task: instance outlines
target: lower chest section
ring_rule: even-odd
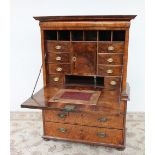
[[[50,138],[66,140],[73,141],[88,143],[106,145],[104,144],[111,145],[123,145],[124,143],[124,132],[125,132],[124,128],[124,124],[125,116],[121,114],[113,114],[93,112],[66,112],[58,110],[43,110],[44,131],[44,136],[50,137]]]

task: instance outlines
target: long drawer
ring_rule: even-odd
[[[76,124],[83,125],[91,126],[102,127],[112,128],[123,129],[124,125],[123,120],[124,120],[124,116],[122,115],[118,115],[114,114],[112,115],[96,113],[77,112],[72,112],[66,113],[62,111],[56,110],[46,110],[45,109],[44,114],[45,121],[57,122],[64,123]]]
[[[85,142],[104,143],[113,144],[117,144],[122,145],[123,143],[123,130],[111,129],[104,128],[90,127],[74,125],[58,123],[49,122],[45,122],[44,124],[45,130],[45,136],[48,136],[56,138],[60,138],[64,139],[81,141]]]

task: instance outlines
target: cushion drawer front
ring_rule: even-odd
[[[98,64],[113,65],[122,65],[123,63],[123,54],[105,54],[102,53],[98,54]]]
[[[50,74],[55,73],[60,74],[63,73],[61,74],[67,73],[71,73],[71,68],[70,64],[48,64],[48,73]]]
[[[70,54],[68,53],[48,53],[47,56],[47,62],[56,63],[70,63]]]
[[[56,74],[50,74],[52,75],[48,75],[48,79],[47,79],[49,84],[57,85],[62,84],[63,84],[64,78],[63,76],[59,74],[60,75]]]
[[[46,41],[45,45],[47,52],[70,52],[71,50],[71,46],[70,42],[66,42],[60,41],[62,42],[50,41]]]
[[[123,130],[113,129],[101,128],[82,126],[74,125],[58,123],[49,122],[45,122],[45,135],[57,138],[61,138],[65,139],[81,141],[86,142],[93,142],[113,144],[123,144]]]
[[[45,110],[44,114],[45,120],[46,121],[58,122],[63,123],[77,124],[82,125],[94,126],[101,127],[115,128],[119,129],[123,129],[124,125],[123,123],[124,117],[123,115],[119,115],[113,114],[113,115],[93,113],[79,112],[74,112],[66,113],[62,111],[54,110]]]
[[[121,82],[121,78],[119,77],[105,77],[104,80],[104,87],[110,89],[115,89],[120,87]]]
[[[121,76],[122,72],[122,66],[115,66],[105,65],[107,66],[103,65],[98,65],[98,75],[105,76]]]
[[[124,51],[124,42],[99,42],[98,47],[98,52],[101,53],[110,53],[108,52],[113,53],[114,52],[119,53],[123,53]]]

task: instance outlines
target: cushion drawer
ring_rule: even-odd
[[[58,63],[70,63],[70,54],[68,53],[48,53],[47,56],[47,62]]]
[[[122,65],[123,63],[123,54],[105,54],[101,53],[99,54],[98,55],[98,64],[106,64],[109,65],[107,64],[112,65]]]
[[[71,73],[71,68],[70,64],[48,64],[48,72],[49,74],[56,73],[58,74],[59,72],[59,74],[64,73]]]
[[[113,144],[123,144],[123,130],[113,129],[101,128],[82,126],[74,125],[58,123],[48,122],[46,122],[44,123],[45,127],[45,136],[50,136],[56,138],[60,138],[64,139],[81,141],[86,142],[108,143]]]
[[[45,47],[48,53],[49,52],[70,52],[71,50],[71,46],[70,42],[64,42],[60,41],[62,42],[51,41],[46,41],[45,46]]]
[[[124,42],[99,42],[98,47],[98,52],[101,53],[107,53],[112,52],[113,53],[114,52],[119,53],[123,53],[124,51]]]
[[[122,73],[122,67],[120,66],[109,66],[111,65],[107,66],[103,65],[98,65],[98,75],[105,76],[120,76]]]
[[[56,74],[50,74],[52,75],[48,75],[48,79],[47,79],[49,84],[57,85],[62,84],[63,84],[64,76],[63,76],[59,74],[60,75]]]
[[[110,89],[115,89],[120,87],[121,82],[121,78],[119,77],[105,77],[104,80],[104,87]]]
[[[111,115],[98,113],[94,113],[78,112],[72,112],[66,113],[62,111],[56,110],[45,110],[44,114],[45,120],[46,121],[58,122],[63,123],[77,124],[82,125],[95,126],[99,127],[103,127],[114,128],[123,129],[124,124],[123,123],[124,116],[122,115],[117,115],[115,114]]]

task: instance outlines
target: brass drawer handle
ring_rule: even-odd
[[[56,70],[56,71],[61,72],[62,70],[62,68],[61,67],[57,67]]]
[[[59,57],[58,55],[56,58],[57,61],[60,61],[61,59],[60,55]]]
[[[112,81],[109,83],[113,86],[114,86],[118,83],[116,81]]]
[[[101,138],[105,138],[106,136],[106,134],[102,132],[98,132],[100,133],[97,133],[97,136]]]
[[[113,62],[113,58],[108,58],[107,61],[108,62],[110,63]]]
[[[109,120],[105,117],[102,117],[97,120],[100,122],[107,122]]]
[[[109,69],[106,71],[108,74],[112,74],[113,72],[113,70]]]
[[[61,46],[60,45],[56,45],[55,48],[55,49],[59,50],[57,49],[61,49]]]
[[[114,47],[113,46],[109,46],[108,49],[108,51],[113,51],[114,49]]]
[[[57,115],[59,116],[57,117],[64,118],[68,115],[65,113],[61,113]]]
[[[56,82],[59,81],[59,77],[56,77],[52,79]]]
[[[75,109],[75,105],[65,105],[64,110],[66,112],[73,112]]]
[[[63,128],[58,128],[58,132],[59,131],[63,133],[64,133],[68,130],[67,129]]]

